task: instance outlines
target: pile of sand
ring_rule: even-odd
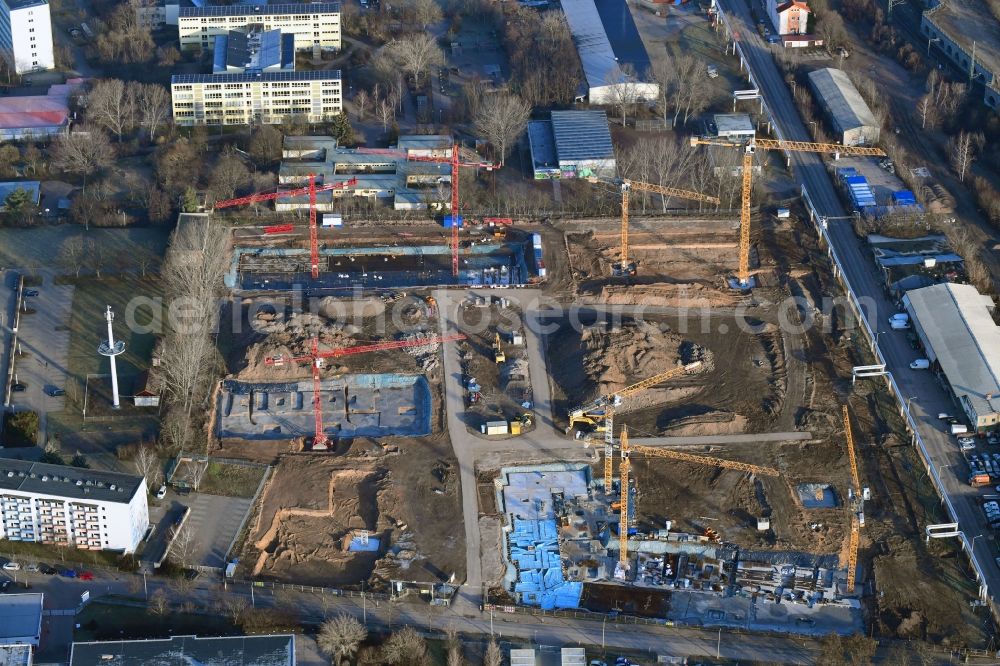
[[[696,359],[681,359],[682,346],[688,356],[694,351],[700,357],[704,356],[704,350],[693,350],[691,344],[665,326],[641,321],[614,327],[600,325],[584,329],[581,335],[581,344],[585,351],[583,365],[588,379],[599,387],[600,393],[605,394],[614,392],[643,379],[668,370],[678,365],[681,361],[688,362]]]
[[[288,315],[261,313],[257,316],[256,329],[267,337],[248,346],[246,353],[246,364],[238,378],[271,379],[275,380],[301,378],[302,372],[300,364],[285,362],[281,364],[268,364],[267,359],[300,357],[311,353],[312,338],[317,337],[322,350],[357,345],[354,335],[358,330],[349,324],[333,323],[319,315],[307,312]]]
[[[720,280],[719,289],[704,284],[694,283],[660,284],[648,286],[628,285],[630,286],[615,285],[603,286],[600,295],[594,299],[598,303],[621,305],[643,305],[659,307],[702,308],[733,307],[740,302],[740,295],[736,290],[725,289]]]

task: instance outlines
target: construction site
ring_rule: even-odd
[[[234,291],[232,327],[220,337],[228,368],[215,393],[211,445],[226,456],[276,464],[241,549],[243,574],[285,582],[383,590],[467,580],[488,590],[490,603],[622,612],[680,622],[810,633],[851,633],[863,625],[862,601],[873,582],[872,543],[886,539],[899,515],[926,515],[893,481],[911,462],[872,452],[892,435],[874,388],[851,382],[851,368],[864,362],[849,314],[829,296],[837,292],[826,254],[801,208],[744,207],[742,211],[622,217],[548,222],[491,219],[395,224],[358,221],[350,229],[295,226],[236,229],[228,286]],[[932,602],[915,592],[878,611],[887,616],[932,615]],[[626,181],[621,184],[623,204],[633,190],[705,203],[712,197]],[[471,528],[481,548],[463,547]],[[460,514],[466,531],[454,529]]]

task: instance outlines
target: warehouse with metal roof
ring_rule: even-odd
[[[562,0],[561,4],[582,64],[586,90],[585,95],[591,104],[614,104],[617,96],[616,87],[629,85],[629,95],[651,101],[657,97],[659,88],[652,78],[650,60],[637,29],[629,7],[624,0]],[[621,68],[627,65],[632,72],[626,77]]]
[[[0,595],[0,645],[27,645],[38,646],[41,633],[41,626],[44,597],[43,593],[24,593],[20,594],[6,594]]]
[[[956,401],[965,412],[973,428],[978,431],[994,428],[1000,423],[1000,330],[992,316],[994,305],[991,297],[979,293],[975,287],[966,284],[944,283],[906,292],[903,302],[922,345],[927,359],[943,374]]]
[[[603,110],[582,110],[551,111],[551,120],[530,121],[528,129],[528,135],[532,156],[535,179],[586,177],[614,178],[616,174],[616,161],[607,116]]]
[[[831,68],[825,68],[810,72],[808,76],[812,90],[827,117],[838,141],[846,146],[875,145],[879,140],[880,126],[872,112],[846,73],[842,70]]]
[[[73,666],[146,666],[153,664],[164,666],[230,666],[234,664],[260,666],[294,666],[296,662],[294,634],[218,637],[177,636],[166,639],[132,640],[97,642],[73,642],[71,650],[69,664]]]

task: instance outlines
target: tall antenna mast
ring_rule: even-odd
[[[113,407],[116,409],[120,408],[120,403],[116,363],[116,357],[125,351],[125,345],[124,341],[115,341],[113,335],[113,326],[114,314],[110,305],[107,305],[105,315],[107,323],[108,336],[107,340],[101,343],[98,348],[98,353],[109,358],[110,363],[113,397]]]

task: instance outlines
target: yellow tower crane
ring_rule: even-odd
[[[740,231],[740,251],[737,278],[741,287],[749,287],[750,212],[752,181],[753,156],[757,149],[796,152],[825,153],[836,155],[885,156],[885,152],[876,147],[846,146],[838,144],[789,141],[757,138],[751,138],[746,144],[718,139],[705,139],[698,137],[691,137],[691,146],[710,145],[734,148],[743,147],[744,151],[742,163],[742,189]]]
[[[847,592],[852,594],[855,588],[858,554],[860,538],[860,527],[864,525],[863,497],[848,406],[844,404],[843,411],[846,443],[853,484],[849,505],[849,510],[851,514],[851,528],[849,536],[848,553]]]
[[[701,362],[697,361],[686,365],[676,367],[643,380],[613,393],[601,396],[590,403],[571,409],[568,414],[569,424],[566,432],[571,432],[579,426],[597,432],[603,432],[605,444],[605,492],[610,491],[612,479],[613,430],[613,418],[615,409],[626,398],[636,394],[650,387],[680,375],[690,373],[701,367]]]
[[[620,477],[619,536],[619,561],[615,574],[621,578],[628,570],[628,536],[630,507],[629,490],[629,480],[632,454],[636,453],[648,456],[667,458],[691,463],[700,464],[765,476],[780,477],[781,472],[773,468],[687,453],[656,447],[629,444],[627,426],[622,426],[620,440],[620,456],[621,460],[619,473]],[[610,466],[608,462],[613,457],[606,451],[605,464],[606,476]]]
[[[632,189],[690,200],[717,204],[721,203],[719,198],[692,191],[662,186],[627,179],[621,181],[619,185],[622,196],[621,205],[621,250],[620,261],[613,269],[616,276],[632,276],[636,274],[636,264],[629,261],[629,241],[628,237],[629,223],[629,193]]]

